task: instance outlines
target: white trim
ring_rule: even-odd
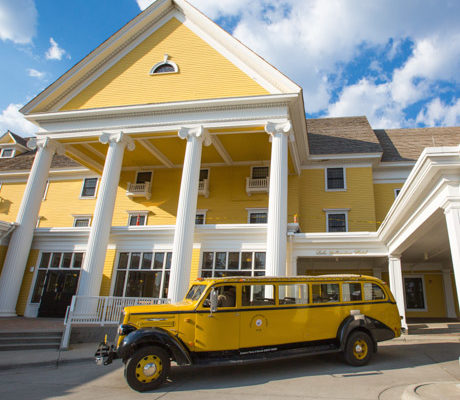
[[[6,148],[2,148],[0,154],[0,158],[14,158],[14,157],[16,153],[16,149],[14,148],[8,147],[4,147]],[[11,150],[12,152],[10,156],[4,156],[4,152],[8,150]]]
[[[323,210],[326,214],[326,232],[331,233],[333,233],[329,231],[329,216],[332,214],[344,214],[345,216],[345,232],[340,232],[343,233],[348,232],[349,229],[348,224],[348,214],[350,210],[349,208],[344,208],[346,209],[323,209]],[[338,232],[332,232],[335,233],[340,233]]]
[[[428,307],[426,299],[426,290],[425,279],[424,275],[418,274],[403,274],[404,294],[404,302],[406,309],[407,312],[426,312],[428,311]],[[424,308],[422,310],[421,308],[415,309],[411,309],[407,307],[406,296],[406,286],[405,279],[407,278],[420,278],[422,282],[422,292],[424,304]]]
[[[257,214],[255,213],[262,214],[266,214],[267,216],[267,223],[268,221],[268,208],[246,208],[247,212],[248,212],[247,223],[251,225],[258,224],[256,225],[263,224],[267,224],[265,223],[252,223],[250,222],[251,214]]]
[[[326,166],[328,167],[324,167],[325,188],[326,193],[327,192],[340,192],[347,191],[347,190],[346,167],[334,167]],[[343,173],[343,188],[335,188],[337,189],[332,188],[328,188],[328,173],[327,173],[329,169],[342,169]]]
[[[195,225],[199,225],[201,226],[206,224],[206,220],[207,214],[208,209],[197,209],[196,212],[196,216],[199,215],[203,215],[203,224],[196,224],[196,217],[195,220]]]
[[[42,200],[43,201],[45,201],[47,196],[48,191],[50,183],[50,182],[49,178],[46,182],[46,184],[44,194]]]
[[[152,76],[155,75],[171,74],[180,72],[179,71],[179,69],[176,63],[167,59],[169,58],[168,54],[165,54],[164,59],[164,60],[155,64],[151,69],[149,74]],[[167,65],[172,67],[175,71],[163,72],[155,72],[156,69],[163,65]]]
[[[79,199],[83,200],[84,199],[93,199],[97,198],[97,195],[99,183],[100,180],[99,177],[86,177],[84,178],[83,179],[82,186],[80,191],[80,195]],[[85,184],[85,183],[87,179],[96,179],[96,183],[94,195],[92,196],[83,196],[83,192]]]
[[[333,154],[308,155],[308,159],[312,161],[331,160],[342,160],[346,162],[345,160],[351,160],[355,161],[360,159],[365,160],[372,160],[374,163],[379,161],[384,153],[380,152],[377,152],[375,153],[355,153],[337,154],[331,153]]]
[[[395,188],[394,191],[394,198],[396,199],[399,194],[401,190],[401,188]]]
[[[148,210],[142,210],[138,211],[134,210],[129,210],[125,211],[128,213],[128,219],[127,226],[132,227],[142,226],[146,226],[147,224],[148,214],[151,212]],[[131,219],[134,216],[139,216],[139,217],[143,216],[145,217],[144,222],[144,224],[135,225],[131,225],[130,223]]]
[[[73,219],[74,217],[73,227],[77,227],[76,225],[76,221],[79,219],[85,220],[83,219],[88,219],[88,225],[85,227],[89,227],[91,226],[92,218],[92,214],[81,214],[83,215],[77,214],[72,214]],[[80,227],[77,228],[81,228],[81,225]]]

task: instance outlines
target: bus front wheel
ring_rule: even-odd
[[[364,365],[368,363],[372,355],[373,344],[372,340],[368,334],[362,331],[356,331],[351,333],[347,340],[347,342],[344,351],[344,355],[345,361],[349,364],[353,366],[360,366]]]

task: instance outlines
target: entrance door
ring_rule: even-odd
[[[38,314],[39,317],[50,317],[61,318],[65,316],[67,306],[69,306],[71,302],[72,296],[76,293],[80,271],[62,270],[49,270],[46,277],[45,283]]]

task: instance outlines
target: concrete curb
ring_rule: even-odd
[[[459,399],[460,389],[460,382],[448,381],[442,381],[440,382],[427,382],[410,385],[405,389],[401,397],[401,400],[414,400],[433,399],[434,397],[430,396],[428,397],[422,394],[417,393],[418,389],[425,387],[435,387],[438,398],[445,400],[455,399]]]
[[[54,366],[58,365],[76,363],[83,362],[94,361],[94,357],[83,357],[85,358],[66,359],[62,359],[57,362],[57,360],[52,360],[36,362],[32,362],[15,364],[0,364],[0,371],[5,371],[13,369],[28,368],[40,367],[45,366]]]

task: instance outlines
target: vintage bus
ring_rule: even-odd
[[[96,353],[97,364],[109,364],[114,359],[122,359],[125,364],[125,376],[129,386],[138,391],[152,390],[162,384],[168,375],[171,361],[175,361],[178,365],[190,365],[248,361],[337,352],[342,352],[347,363],[356,366],[365,365],[377,349],[377,342],[399,337],[401,333],[401,321],[395,301],[387,285],[377,278],[357,275],[327,275],[311,277],[235,277],[200,279],[193,283],[183,301],[175,304],[125,307],[115,345],[101,344]]]

